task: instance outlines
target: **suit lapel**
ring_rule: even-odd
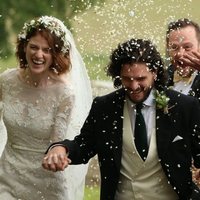
[[[158,154],[159,158],[163,159],[166,154],[166,150],[167,151],[171,136],[171,133],[172,127],[168,125],[171,125],[171,120],[168,114],[163,114],[165,113],[161,110],[157,110],[156,113],[156,138]]]
[[[167,114],[164,113],[163,110],[159,109],[156,110],[156,136],[158,155],[161,159],[165,156],[168,149],[168,146],[172,139],[173,135],[172,135],[174,128],[173,126],[176,115],[174,112],[174,107],[175,109],[176,105],[175,103],[171,101],[171,97],[170,100],[168,104],[169,109]],[[169,92],[166,91],[167,96],[169,95],[170,98]]]
[[[116,91],[113,101],[114,102],[115,102],[113,109],[112,117],[112,121],[114,121],[118,122],[118,126],[117,127],[114,131],[114,134],[112,134],[111,139],[113,141],[114,145],[116,148],[113,150],[115,163],[118,170],[120,170],[121,163],[122,151],[122,144],[123,122],[123,112],[125,96],[125,93],[123,89],[119,89],[121,90]]]
[[[161,158],[161,159],[165,156],[168,149],[168,146],[171,141],[172,136],[172,132],[174,128],[173,126],[172,128],[173,122],[172,113],[174,109],[174,105],[170,100],[169,104],[169,108],[171,107],[168,114],[166,114],[161,110],[156,109],[156,138],[158,153],[159,158]],[[115,145],[114,146],[116,147],[113,152],[114,152],[114,158],[116,165],[117,169],[120,170],[122,152],[122,148],[123,120],[123,112],[124,104],[125,94],[123,90],[118,90],[115,95],[113,100],[114,100],[116,104],[114,104],[112,121],[116,121],[119,123],[118,126],[114,132],[111,139]]]
[[[200,96],[200,90],[199,92],[200,84],[200,74],[198,73],[195,78],[193,83],[191,87],[191,90],[189,91],[189,95],[192,96],[199,98]]]

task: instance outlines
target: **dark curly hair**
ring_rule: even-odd
[[[122,68],[124,64],[142,63],[146,63],[146,64],[151,71],[156,73],[157,74],[157,78],[155,81],[155,88],[159,90],[162,90],[164,86],[165,77],[164,70],[164,64],[159,52],[157,51],[155,46],[148,40],[138,39],[131,39],[119,45],[118,46],[115,50],[114,49],[110,57],[110,61],[106,68],[108,77],[109,76],[111,76],[114,82],[114,87],[117,88],[121,87],[122,85],[120,77],[121,69]]]

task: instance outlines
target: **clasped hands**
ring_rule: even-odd
[[[49,151],[45,156],[43,159],[42,164],[43,168],[48,170],[56,172],[57,171],[63,171],[71,162],[71,161],[67,156],[66,149],[62,146],[56,146],[49,150]]]

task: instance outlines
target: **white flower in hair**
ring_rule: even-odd
[[[43,16],[35,20],[31,20],[30,22],[24,24],[24,25],[21,32],[19,33],[18,38],[21,39],[26,39],[27,36],[29,32],[33,30],[34,28],[39,27],[44,27],[44,28],[49,30],[50,32],[54,34],[63,41],[63,45],[62,50],[63,53],[67,53],[68,52],[70,48],[70,43],[65,39],[67,38],[66,35],[67,33],[65,25],[64,26],[63,22],[56,18],[51,16]]]

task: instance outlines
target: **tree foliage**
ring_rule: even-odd
[[[103,0],[35,0],[31,1],[23,0],[1,0],[0,5],[0,57],[5,56],[9,56],[12,52],[12,46],[9,40],[14,36],[19,33],[24,23],[24,22],[36,17],[43,15],[51,15],[56,17],[64,21],[65,25],[67,25],[69,29],[71,25],[69,20],[75,15],[85,10],[89,9],[93,6],[98,4],[99,5],[105,1]]]

